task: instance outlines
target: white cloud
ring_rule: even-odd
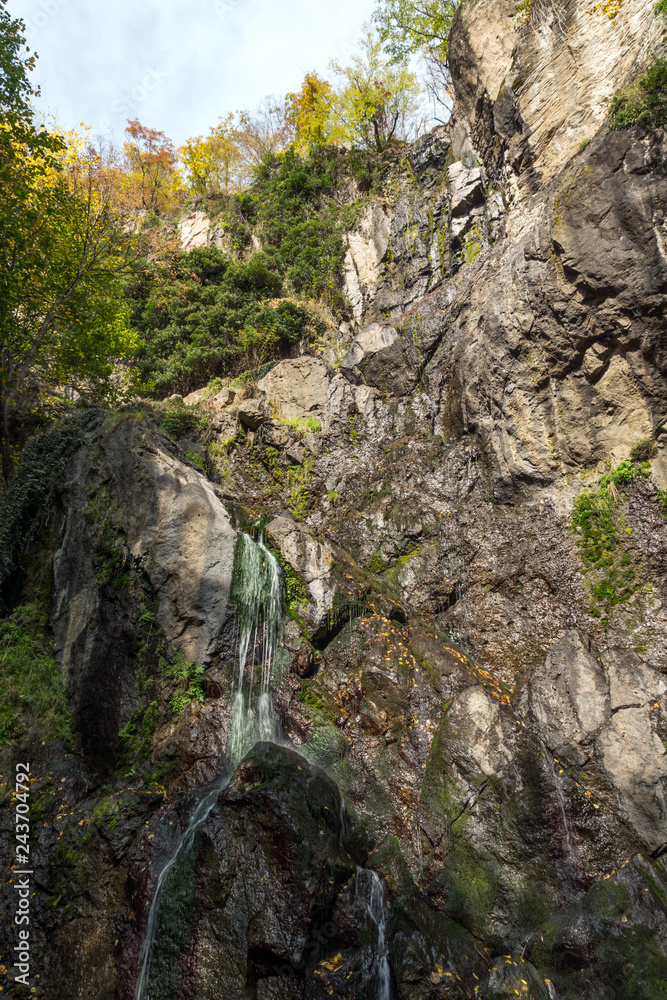
[[[141,0],[117,0],[111,5],[95,0],[9,0],[9,11],[26,20],[30,45],[40,55],[33,78],[42,88],[41,108],[54,112],[63,126],[72,127],[84,122],[95,130],[111,130],[120,138],[128,118],[138,117],[145,125],[165,131],[178,145],[191,135],[203,133],[228,111],[253,107],[267,94],[283,94],[298,87],[306,71],[314,69],[325,75],[330,58],[347,60],[364,20],[370,18],[376,0],[238,0]]]

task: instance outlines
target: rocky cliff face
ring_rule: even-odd
[[[450,49],[456,99],[453,121],[421,139],[393,172],[384,197],[370,199],[357,230],[347,235],[346,290],[353,316],[311,353],[279,362],[255,386],[226,382],[185,399],[198,421],[175,442],[156,428],[148,408],[117,421],[92,418],[60,484],[50,620],[81,742],[79,755],[28,741],[40,821],[35,827],[35,938],[45,957],[34,996],[128,1000],[135,996],[161,874],[176,857],[160,908],[144,997],[258,1000],[506,998],[656,998],[667,995],[667,523],[665,519],[667,359],[664,353],[666,156],[663,132],[606,130],[604,101],[655,57],[663,38],[650,1],[630,0],[587,8],[566,0],[519,5],[468,0],[457,13]],[[240,531],[263,537],[281,561],[289,609],[270,687],[278,728],[239,762],[229,760],[241,622],[233,596]],[[188,247],[225,238],[198,215],[182,228]],[[260,671],[262,636],[251,641],[246,675]],[[195,812],[204,787],[216,780],[205,814]]]

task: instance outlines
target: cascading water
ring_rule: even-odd
[[[284,610],[282,573],[277,561],[260,540],[258,544],[245,534],[240,536],[237,546],[232,594],[236,607],[239,626],[239,647],[237,687],[233,705],[231,734],[228,752],[233,760],[238,762],[256,741],[275,741],[277,733],[271,695],[273,676],[280,647]],[[259,683],[253,683],[252,666],[259,657],[261,664]],[[246,672],[250,675],[246,682]]]
[[[385,888],[380,876],[373,870],[358,868],[356,879],[356,892],[364,901],[368,918],[377,931],[377,941],[373,956],[373,967],[377,982],[377,1000],[390,1000],[391,978],[386,937],[387,915],[388,911]]]
[[[162,899],[176,888],[175,883],[179,867],[189,861],[194,865],[195,846],[197,834],[210,814],[221,792],[228,784],[234,767],[257,740],[276,740],[277,730],[271,696],[272,684],[281,641],[284,607],[284,586],[279,564],[260,539],[256,544],[248,535],[242,534],[236,544],[232,597],[236,605],[239,628],[238,649],[238,680],[232,708],[231,732],[227,750],[227,773],[208,789],[194,811],[187,828],[170,859],[160,874],[151,906],[141,956],[141,967],[134,1000],[150,1000],[151,994],[156,941],[159,937]],[[259,657],[261,665],[258,683],[253,683],[253,674],[245,668],[255,665]],[[251,674],[246,683],[246,672]]]
[[[194,811],[187,828],[178,844],[174,853],[159,876],[150,912],[141,955],[141,969],[135,994],[136,1000],[147,1000],[153,948],[158,928],[161,901],[163,896],[163,890],[168,887],[169,877],[181,857],[187,856],[194,846],[196,835],[205,822],[213,808],[221,791],[226,787],[231,778],[227,775],[211,786]]]

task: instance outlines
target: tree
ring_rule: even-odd
[[[210,129],[209,136],[191,138],[177,151],[188,174],[188,186],[192,194],[202,195],[210,191],[228,193],[237,187],[236,173],[241,159],[234,124],[234,115],[230,112],[225,118],[221,118],[218,125]]]
[[[151,209],[158,212],[168,204],[174,193],[174,185],[179,179],[176,171],[177,155],[173,143],[163,132],[143,126],[138,120],[128,120],[128,125],[125,131],[131,141],[125,143],[124,149],[130,168],[139,174],[141,181],[142,204],[144,209]]]
[[[386,0],[378,0],[378,6],[374,14],[374,20],[381,40],[392,59],[402,61],[417,53],[424,58],[428,88],[437,100],[444,104],[451,93],[451,81],[447,64],[447,46],[453,17],[459,0]]]
[[[420,129],[416,118],[419,107],[420,88],[415,75],[408,69],[405,61],[391,61],[383,56],[381,40],[368,24],[360,46],[360,53],[354,57],[350,66],[344,67],[334,60],[330,66],[345,84],[331,96],[331,114],[328,129],[331,140],[382,152],[394,140],[411,140]]]
[[[27,78],[34,61],[25,48],[24,23],[7,15],[6,0],[0,0],[0,450],[4,483],[9,484],[13,469],[9,416],[20,402],[34,402],[46,394],[61,392],[67,386],[101,396],[110,394],[118,384],[116,359],[127,357],[137,345],[137,339],[126,327],[120,287],[123,275],[132,264],[134,251],[123,220],[113,209],[108,190],[103,187],[96,159],[82,152],[82,143],[73,136],[45,128],[37,122],[29,102],[34,93]]]
[[[254,111],[239,111],[234,134],[240,157],[241,179],[247,181],[266,156],[272,153],[277,153],[287,148],[294,138],[294,129],[288,118],[286,101],[267,95]]]
[[[329,82],[320,78],[315,72],[307,73],[299,92],[286,94],[287,119],[294,129],[295,137],[295,146],[298,152],[306,154],[312,145],[322,145],[327,142],[329,121],[331,114],[331,100],[332,88]]]
[[[29,190],[26,208],[30,224],[22,235],[23,252],[16,256],[4,279],[11,292],[12,308],[2,310],[0,333],[0,433],[5,484],[11,480],[13,469],[10,435],[10,414],[17,405],[36,402],[70,389],[97,400],[110,399],[124,388],[118,362],[129,359],[139,347],[139,338],[127,328],[128,307],[123,302],[123,279],[137,259],[136,239],[127,231],[125,220],[113,207],[110,188],[99,171],[97,160],[70,141],[57,169],[45,168]]]

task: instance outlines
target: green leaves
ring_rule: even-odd
[[[667,60],[659,57],[637,81],[631,88],[614,96],[610,107],[609,125],[610,129],[616,130],[632,124],[638,124],[646,128],[657,128],[667,123]]]
[[[407,67],[404,57],[397,57],[390,61],[383,54],[381,37],[369,28],[362,41],[359,54],[353,56],[350,65],[344,66],[333,60],[330,66],[343,82],[343,88],[330,96],[330,115],[327,126],[328,141],[350,144],[381,153],[394,140],[405,140],[410,137],[414,119],[419,108],[420,88],[416,77]]]
[[[400,60],[425,50],[442,62],[446,61],[448,39],[452,21],[458,3],[451,0],[422,0],[418,3],[411,0],[378,0],[378,4],[374,17],[381,39],[392,58]]]

